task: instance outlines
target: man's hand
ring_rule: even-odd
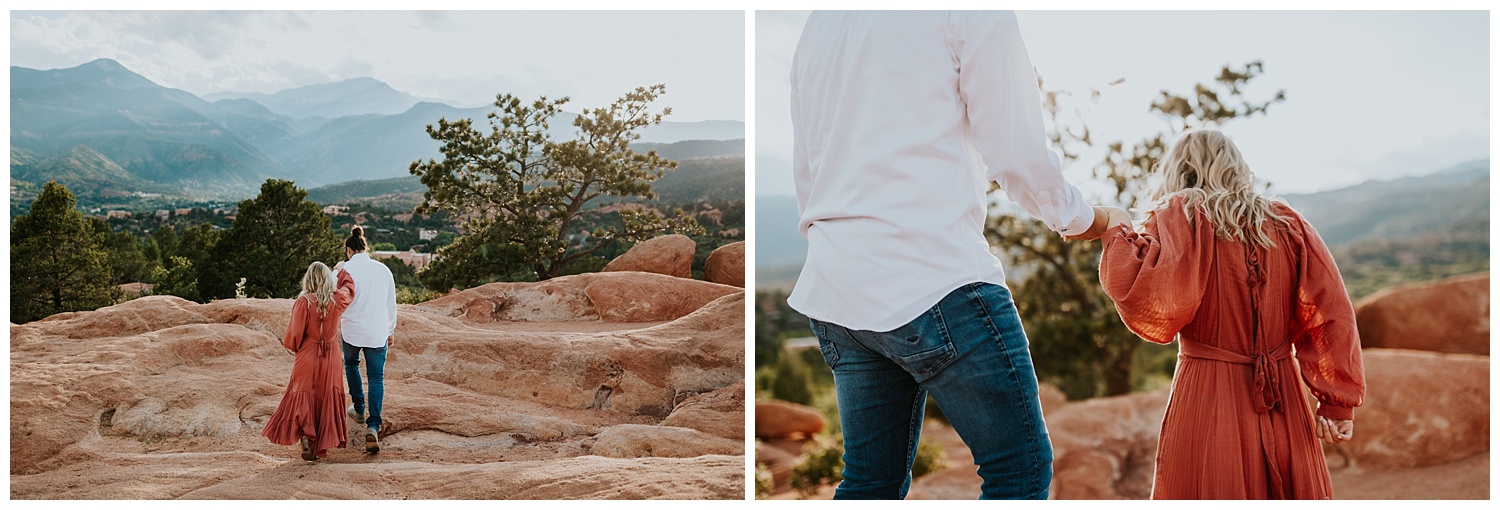
[[[389,348],[394,346],[394,335],[390,335],[392,336],[388,336],[387,343],[387,347]]]
[[[1352,439],[1353,427],[1353,420],[1335,420],[1321,416],[1316,416],[1315,430],[1318,437],[1328,444],[1334,444],[1346,441]]]

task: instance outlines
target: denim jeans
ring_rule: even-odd
[[[844,433],[843,480],[835,491],[835,499],[900,499],[906,497],[923,420],[926,395],[930,392],[940,409],[971,451],[983,481],[981,499],[1047,499],[1052,473],[1052,448],[1040,408],[1037,382],[1024,331],[1009,290],[999,285],[973,282],[956,289],[914,321],[889,332],[860,331],[817,320],[811,321],[825,361],[833,370],[841,425]]]
[[[369,412],[365,422],[368,427],[378,432],[381,424],[381,413],[383,397],[383,371],[388,347],[371,348],[353,346],[345,342],[341,342],[345,372],[350,394],[356,411],[362,414],[366,411],[366,401]],[[366,362],[366,371],[369,381],[367,401],[359,370],[359,359],[362,351]]]

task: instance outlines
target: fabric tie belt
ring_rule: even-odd
[[[1278,406],[1284,411],[1283,396],[1277,370],[1273,363],[1289,358],[1291,353],[1290,342],[1284,342],[1270,352],[1253,356],[1223,349],[1200,342],[1184,339],[1180,344],[1181,353],[1189,357],[1253,366],[1253,377],[1252,400],[1256,412],[1263,414]]]
[[[1270,352],[1254,355],[1249,355],[1227,350],[1184,338],[1180,343],[1181,353],[1187,357],[1253,366],[1253,383],[1251,399],[1258,417],[1262,448],[1262,452],[1266,460],[1270,485],[1270,494],[1273,499],[1287,499],[1288,493],[1285,478],[1281,475],[1279,456],[1275,452],[1280,452],[1272,442],[1274,437],[1269,412],[1275,407],[1284,413],[1286,408],[1275,363],[1290,357],[1291,350],[1290,342],[1284,342]]]

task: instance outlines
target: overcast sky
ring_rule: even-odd
[[[415,96],[467,107],[488,104],[499,91],[524,97],[569,95],[572,108],[603,106],[636,87],[665,82],[668,93],[657,104],[674,108],[670,121],[744,120],[744,12],[633,11],[469,12],[321,11],[317,12],[233,11],[30,12],[12,11],[11,16],[11,65],[39,69],[69,68],[99,58],[111,58],[156,83],[201,95],[221,91],[267,92],[364,76],[376,78]]]
[[[1363,12],[1021,11],[1017,17],[1033,63],[1049,89],[1071,90],[1086,97],[1089,87],[1100,88],[1104,96],[1084,114],[1098,141],[1137,141],[1166,127],[1146,109],[1162,89],[1186,94],[1194,83],[1211,80],[1223,65],[1263,59],[1266,73],[1252,82],[1249,93],[1252,98],[1270,97],[1278,88],[1287,90],[1287,101],[1272,107],[1269,116],[1233,121],[1223,127],[1241,149],[1254,173],[1272,182],[1278,194],[1327,190],[1368,180],[1426,173],[1489,155],[1489,25],[1487,12]],[[788,68],[808,12],[756,12],[756,195],[791,195]],[[1074,183],[1084,182],[1102,154],[1086,155],[1065,171]],[[1118,86],[1106,85],[1119,77],[1127,80]]]

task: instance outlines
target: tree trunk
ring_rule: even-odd
[[[1131,392],[1131,378],[1133,367],[1133,354],[1137,344],[1132,342],[1123,346],[1120,351],[1115,353],[1105,373],[1106,396],[1112,396],[1124,395]]]

